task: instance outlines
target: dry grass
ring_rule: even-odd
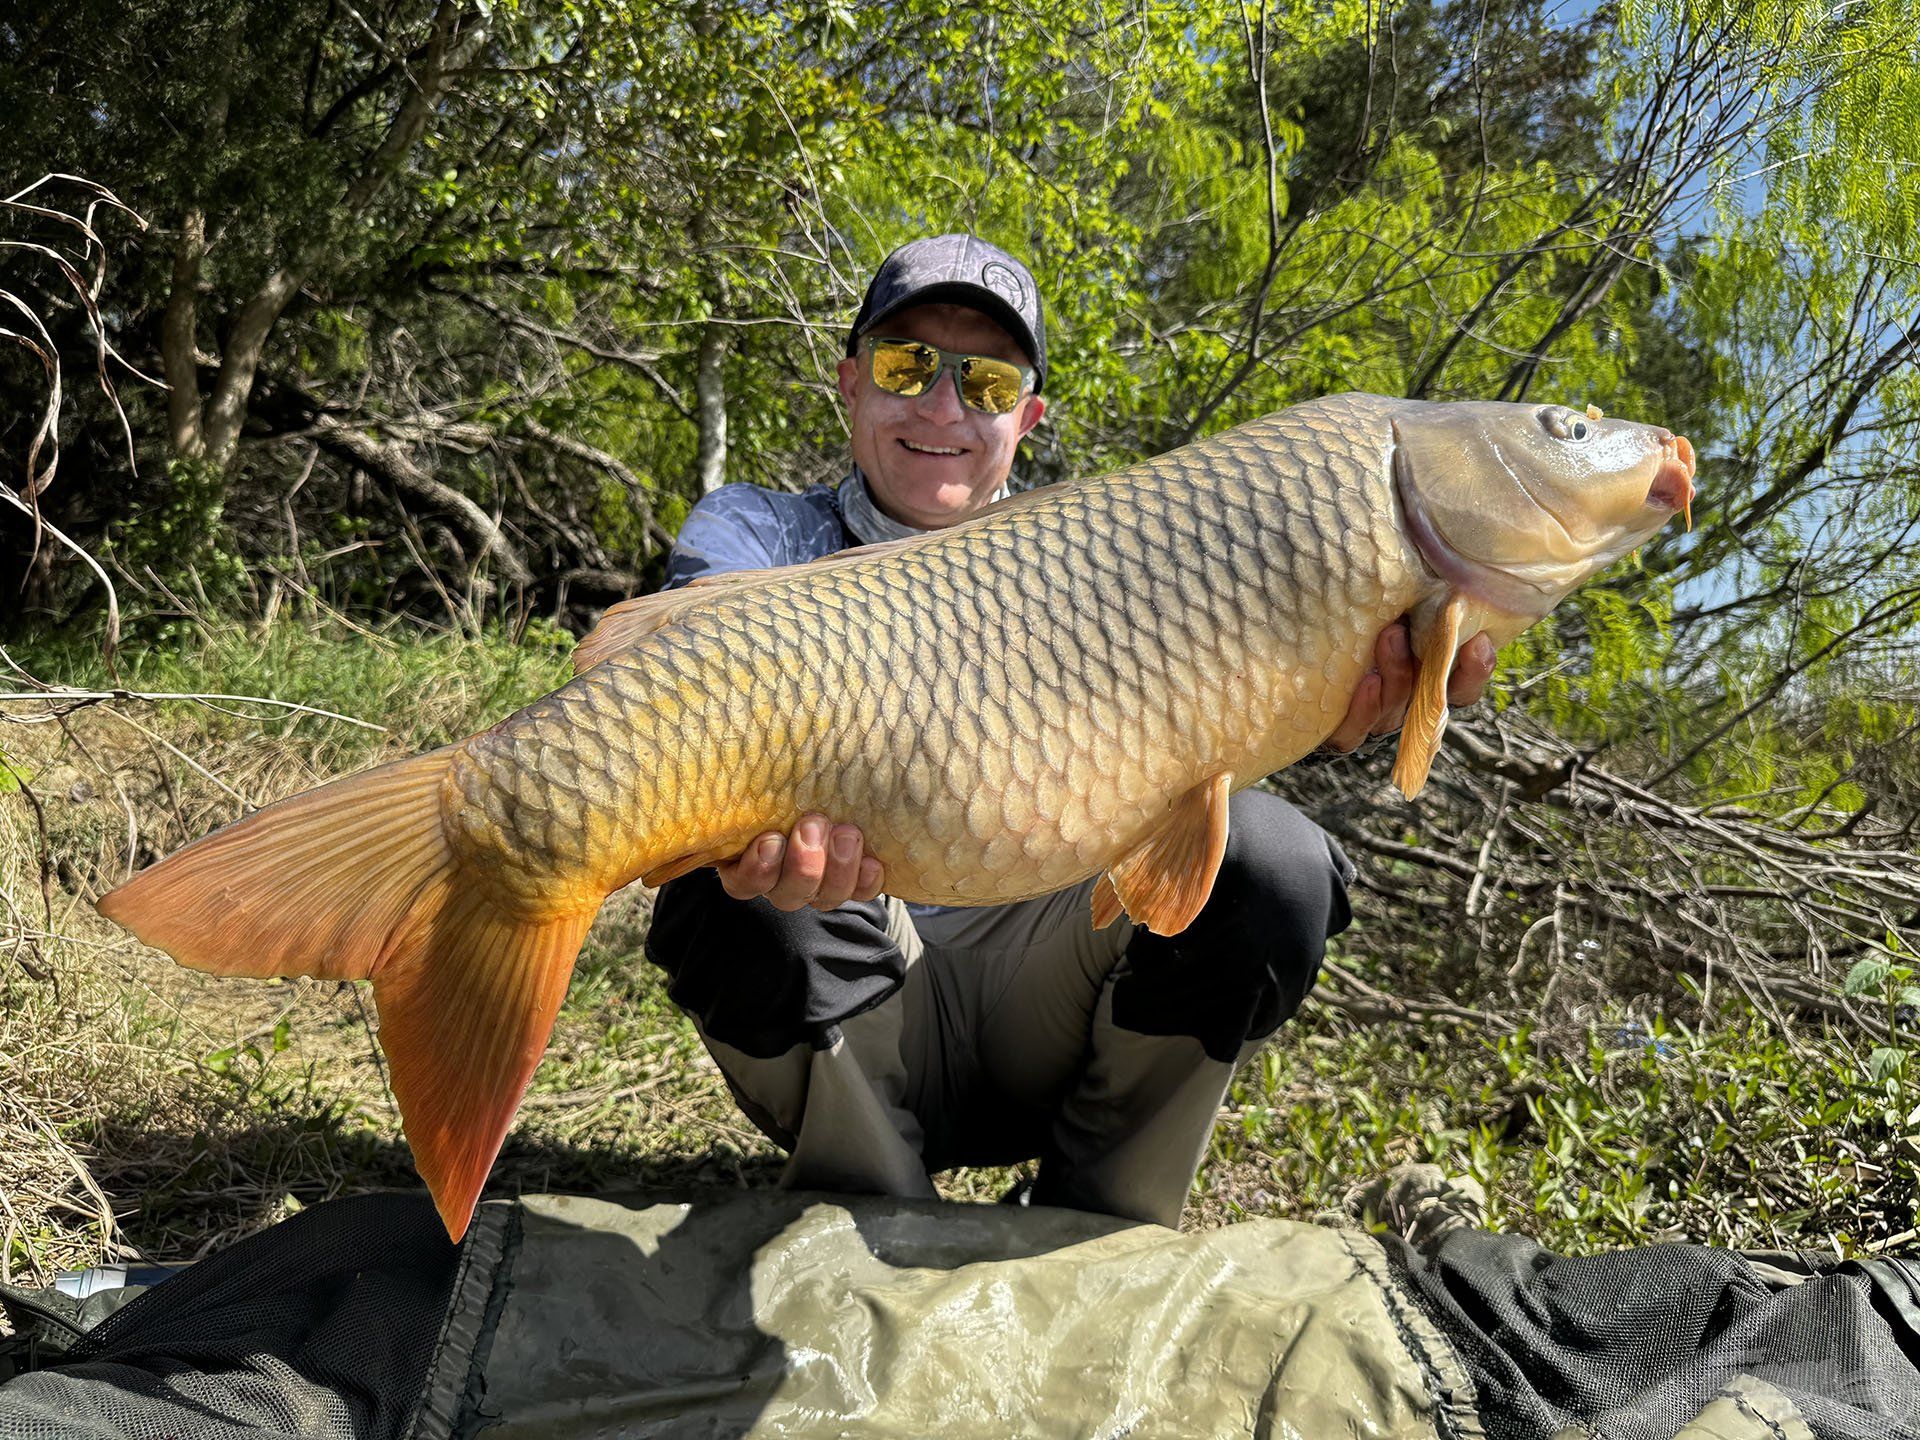
[[[187,703],[101,702],[31,725],[44,706],[0,709],[0,1279],[42,1281],[54,1270],[125,1258],[190,1259],[318,1201],[365,1188],[417,1187],[359,985],[217,979],[182,970],[95,915],[90,900],[150,860],[259,804],[350,770],[467,733],[565,678],[562,649],[475,640],[419,643],[282,624],[267,632],[211,631],[186,655],[150,648],[129,664],[125,688],[272,695],[384,723],[384,735],[313,716]],[[1805,1040],[1750,1037],[1740,1016],[1720,1035],[1612,1042],[1620,1018],[1595,1016],[1593,1054],[1527,1037],[1355,1022],[1325,1011],[1293,1023],[1236,1085],[1187,1213],[1190,1226],[1337,1211],[1349,1188],[1399,1160],[1435,1160],[1486,1184],[1494,1222],[1572,1251],[1665,1238],[1858,1249],[1912,1227],[1916,1164],[1873,1096]],[[640,953],[649,897],[637,889],[612,901],[589,937],[547,1055],[487,1192],[773,1183],[780,1156],[739,1114],[712,1062]],[[971,1202],[998,1199],[1015,1173],[995,1168],[940,1176],[942,1194]],[[97,662],[77,653],[36,655],[30,667],[47,680],[98,688]],[[1700,1161],[1668,1175],[1681,1131],[1698,1137]],[[1757,1096],[1720,1125],[1718,1094]]]
[[[384,736],[311,717],[179,703],[93,703],[39,724],[47,707],[10,705],[0,733],[0,1097],[0,1279],[44,1280],[53,1270],[130,1257],[185,1260],[333,1195],[374,1187],[416,1186],[373,1032],[372,1006],[363,986],[314,982],[221,980],[180,969],[95,915],[89,901],[150,860],[257,805],[338,774],[468,732],[565,676],[556,653],[520,652],[497,642],[448,642],[437,654],[384,639],[255,637],[227,631],[163,672],[127,681],[128,687],[283,695],[298,689],[390,724]],[[523,1118],[492,1177],[490,1194],[553,1186],[737,1183],[771,1177],[776,1155],[738,1116],[710,1059],[638,957],[649,898],[638,890],[611,903],[594,930]],[[357,653],[331,694],[310,673],[330,650]],[[81,686],[99,676],[46,673],[43,678]]]

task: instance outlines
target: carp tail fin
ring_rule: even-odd
[[[260,809],[151,865],[95,902],[99,912],[190,968],[222,975],[303,975],[326,979],[368,979],[382,963],[394,935],[418,908],[438,904],[451,880],[452,861],[439,797],[455,751],[450,747],[354,775]]]
[[[463,893],[423,919],[373,984],[381,1037],[415,1163],[453,1240],[460,1240],[550,1036],[594,911],[526,919],[503,914],[479,893]]]
[[[594,910],[534,917],[514,914],[457,861],[446,831],[444,789],[457,747],[449,747],[343,779],[264,808],[152,865],[96,902],[101,913],[188,967],[223,975],[371,979],[380,1016],[380,1039],[416,1163],[453,1238],[460,1238],[546,1042]]]

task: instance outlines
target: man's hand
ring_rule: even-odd
[[[1370,736],[1396,732],[1404,723],[1417,669],[1406,622],[1396,622],[1382,631],[1375,642],[1375,667],[1364,676],[1355,692],[1344,720],[1324,744],[1330,749],[1344,753],[1352,750]],[[1495,647],[1485,631],[1475,635],[1458,653],[1446,687],[1449,707],[1463,707],[1477,702],[1495,667]]]
[[[854,900],[871,900],[881,892],[884,877],[880,862],[864,852],[864,838],[857,825],[831,824],[825,815],[811,813],[801,816],[788,836],[772,830],[761,835],[739,856],[715,866],[727,894],[742,901],[764,896],[778,909],[791,912],[810,905],[825,912]]]

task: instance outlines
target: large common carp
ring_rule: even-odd
[[[415,1158],[452,1235],[460,1236],[546,1043],[583,937],[606,896],[638,877],[654,883],[725,857],[810,810],[859,825],[898,897],[960,904],[1014,901],[1097,876],[1092,924],[1127,913],[1161,934],[1180,931],[1206,901],[1225,844],[1228,795],[1313,750],[1341,721],[1382,627],[1408,614],[1421,667],[1394,774],[1409,797],[1423,784],[1446,718],[1445,682],[1456,647],[1482,627],[1503,644],[1579,583],[1650,536],[1692,497],[1693,451],[1669,431],[1556,406],[1418,402],[1349,394],[1306,403],[1110,475],[1027,493],[939,533],[625,602],[577,648],[575,680],[468,740],[270,805],[159,862],[100,900],[100,911],[188,966],[223,974],[372,980],[395,1092]]]

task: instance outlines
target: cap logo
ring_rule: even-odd
[[[1017,313],[1024,314],[1027,309],[1027,288],[1019,276],[1006,265],[996,261],[988,263],[980,272],[981,284],[1007,302]]]

